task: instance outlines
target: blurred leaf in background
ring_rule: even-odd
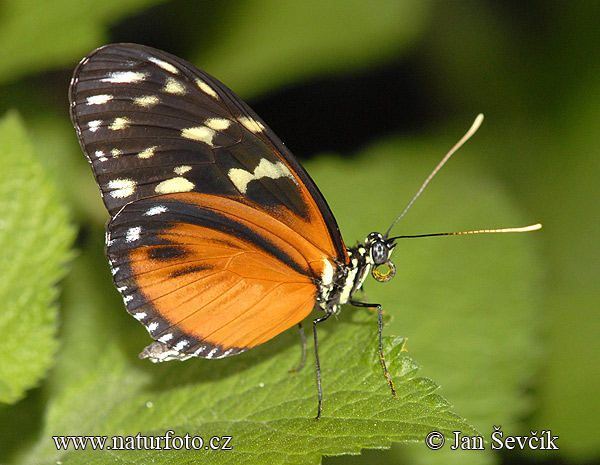
[[[504,463],[552,460],[586,463],[600,458],[599,419],[600,343],[596,335],[599,324],[598,171],[599,30],[600,4],[592,2],[533,1],[525,8],[514,2],[298,2],[265,0],[88,2],[51,0],[38,4],[7,0],[0,7],[0,83],[0,111],[15,108],[22,114],[45,172],[59,188],[55,200],[68,204],[80,226],[75,270],[65,279],[61,307],[60,349],[56,360],[41,359],[36,381],[52,363],[55,367],[39,388],[23,392],[40,381],[26,382],[18,392],[26,398],[0,409],[0,460],[27,463],[62,458],[64,463],[102,463],[116,457],[102,454],[58,455],[51,442],[51,434],[131,434],[136,426],[158,433],[170,424],[198,432],[210,408],[214,417],[207,421],[216,432],[220,417],[230,419],[252,412],[254,402],[266,401],[260,379],[277,381],[272,411],[286,412],[287,401],[310,414],[315,387],[310,368],[295,378],[284,373],[298,356],[294,330],[238,358],[206,364],[190,362],[155,367],[137,360],[135,355],[149,338],[142,327],[125,313],[102,253],[102,224],[107,217],[68,118],[67,87],[75,63],[97,46],[110,42],[130,41],[156,46],[195,62],[231,87],[249,102],[304,163],[326,196],[349,246],[373,230],[386,230],[425,177],[480,111],[487,115],[483,128],[454,158],[396,228],[398,234],[420,233],[544,223],[543,231],[524,235],[436,238],[401,241],[393,256],[399,273],[389,284],[365,283],[368,299],[382,303],[391,320],[383,332],[405,338],[408,354],[442,389],[426,395],[443,395],[457,412],[489,439],[493,425],[501,424],[506,435],[548,429],[560,437],[555,453],[483,452],[429,451],[421,444],[323,460],[327,463]],[[361,390],[334,394],[342,385],[334,372],[346,357],[374,370],[366,385],[385,396],[376,359],[357,358],[353,350],[370,358],[374,333],[368,312],[345,307],[339,322],[328,325],[322,358],[330,367],[330,408],[336,409],[347,395],[360,396]],[[303,447],[303,427],[293,407],[290,422],[277,422],[285,434],[267,435],[263,426],[250,421],[237,429],[219,428],[219,434],[236,433],[241,452],[261,451],[261,463],[301,463],[286,452]],[[302,463],[319,463],[321,454],[359,453],[359,447],[387,447],[391,442],[408,438],[380,423],[373,439],[364,423],[348,424],[349,441],[339,448],[333,448],[339,425],[317,426],[334,432],[322,448],[308,448]],[[174,456],[130,452],[119,457],[123,461],[167,461]],[[199,454],[197,459],[210,463],[226,458]],[[247,393],[237,402],[227,402],[233,392]],[[447,404],[432,402],[431,407],[447,413]],[[5,248],[1,258],[12,260],[14,251]],[[38,350],[49,349],[40,339]]]
[[[0,314],[0,351],[2,358],[0,369],[0,403],[12,404],[25,396],[25,390],[37,385],[51,365],[58,346],[56,335],[58,325],[56,302],[57,294],[56,283],[65,273],[65,264],[71,256],[69,249],[74,237],[74,229],[69,225],[67,209],[58,201],[56,188],[48,179],[36,158],[22,123],[17,114],[13,112],[0,120],[0,229],[0,241],[2,248],[0,255],[0,295],[3,310]]]

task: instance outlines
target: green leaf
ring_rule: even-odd
[[[4,0],[2,4],[2,26],[0,30],[0,60],[3,65],[0,70],[0,83],[28,73],[38,72],[61,65],[70,64],[103,43],[108,38],[107,29],[111,22],[139,11],[146,6],[157,4],[161,0],[137,0],[125,2],[116,0],[95,1],[91,0],[48,0],[41,2],[33,0]]]
[[[68,223],[68,215],[64,206],[58,202],[55,187],[48,180],[47,176],[34,156],[32,146],[28,140],[21,122],[15,114],[8,114],[0,123],[0,239],[2,250],[0,254],[0,300],[2,304],[0,315],[0,352],[2,356],[0,367],[0,402],[13,403],[24,396],[25,390],[35,386],[51,365],[58,343],[56,338],[57,324],[57,312],[55,302],[57,295],[56,282],[64,275],[66,262],[71,255],[69,249],[74,236],[74,230]]]

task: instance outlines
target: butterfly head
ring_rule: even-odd
[[[391,254],[395,246],[395,238],[388,239],[380,233],[374,232],[367,237],[365,246],[373,263],[373,267],[371,272],[373,277],[380,282],[386,282],[390,280],[394,277],[396,270],[394,263],[390,259]]]

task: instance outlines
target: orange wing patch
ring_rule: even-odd
[[[248,205],[235,200],[216,196],[192,194],[168,194],[147,201],[143,200],[126,207],[140,209],[137,215],[123,215],[138,220],[135,225],[131,222],[119,224],[119,215],[114,219],[112,242],[121,246],[109,247],[109,253],[126,268],[129,279],[120,279],[135,285],[146,307],[151,306],[154,313],[166,322],[159,334],[151,332],[157,340],[174,328],[199,340],[221,348],[248,348],[261,344],[304,319],[314,308],[317,289],[316,281],[324,272],[326,253],[282,222]],[[146,216],[148,220],[140,221],[144,216],[144,208],[156,208],[162,206],[161,214]],[[133,314],[141,314],[138,298],[127,309]]]

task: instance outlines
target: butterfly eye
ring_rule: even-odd
[[[388,259],[390,255],[391,251],[393,247],[388,246],[382,235],[374,232],[369,235],[367,239],[367,246],[370,250],[370,254],[374,264],[377,266],[385,263]]]
[[[389,252],[383,241],[378,241],[372,244],[371,253],[375,265],[380,265],[384,263],[388,258]]]

